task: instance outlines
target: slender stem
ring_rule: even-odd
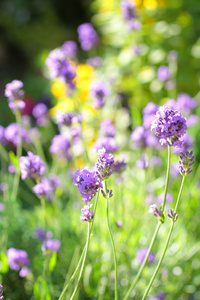
[[[64,288],[58,300],[62,300],[71,282],[72,282],[76,275],[83,259],[84,255],[85,255],[86,245],[85,246],[83,250],[80,258],[75,270],[70,279],[66,284],[64,287]]]
[[[109,199],[107,197],[106,200],[106,209],[107,215],[106,213],[107,219],[107,225],[109,233],[110,238],[112,245],[113,254],[114,258],[115,272],[115,300],[118,300],[118,288],[117,283],[118,279],[117,264],[117,259],[115,245],[112,233],[110,228],[109,217],[109,207],[108,203]]]
[[[79,283],[81,279],[84,269],[87,256],[87,254],[89,246],[90,238],[94,222],[95,216],[92,222],[90,224],[88,221],[88,230],[87,241],[80,258],[76,268],[70,279],[65,286],[58,300],[62,300],[70,284],[73,280],[75,278],[76,274],[77,273],[81,263],[82,262],[81,268],[76,286],[72,295],[70,299],[71,300],[73,299],[77,291]],[[94,206],[94,213],[96,213],[96,210],[98,202],[100,192],[100,188],[97,193],[97,195]],[[83,263],[82,261],[83,259]]]
[[[72,295],[70,299],[70,300],[74,299],[76,293],[81,279],[85,265],[87,256],[87,254],[89,246],[91,231],[92,223],[91,225],[88,221],[88,231],[87,240],[84,256],[83,261],[79,275],[78,280]]]
[[[17,149],[16,154],[18,161],[22,154],[22,144],[21,127],[21,117],[20,112],[16,111],[16,121],[18,125],[17,136]],[[18,192],[19,183],[20,177],[20,172],[19,167],[16,167],[16,169],[14,179],[13,187],[11,197],[11,203],[12,203],[16,200]]]
[[[127,300],[129,297],[131,293],[139,279],[148,260],[148,258],[152,250],[156,237],[162,223],[158,222],[157,226],[152,239],[151,242],[150,247],[149,245],[148,251],[138,272],[135,278],[126,294],[124,298],[124,300]]]
[[[136,276],[126,294],[123,300],[127,300],[129,297],[133,289],[136,285],[139,279],[148,260],[148,258],[154,245],[157,235],[162,224],[163,223],[159,222],[158,223],[153,236],[149,247],[147,253],[139,270]],[[168,146],[168,161],[166,177],[165,186],[164,197],[162,207],[162,213],[163,213],[165,206],[167,193],[169,181],[170,168],[171,160],[171,148],[172,147]]]
[[[172,219],[171,227],[170,228],[166,242],[161,256],[156,268],[153,275],[145,292],[142,298],[142,300],[144,300],[148,294],[149,290],[150,290],[156,276],[158,272],[163,260],[169,243],[172,233],[175,221],[176,220]],[[176,213],[178,206],[182,191],[185,178],[185,176],[183,176],[179,192],[176,203],[174,211],[174,213]]]
[[[169,180],[170,169],[171,157],[171,146],[168,146],[168,163],[167,170],[166,181],[165,185],[164,198],[162,206],[162,214],[164,211],[166,200],[167,192]]]

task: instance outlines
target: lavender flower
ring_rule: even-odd
[[[94,171],[90,171],[86,168],[83,169],[78,169],[75,174],[74,177],[73,186],[77,186],[80,193],[83,198],[82,200],[87,206],[88,202],[90,202],[97,192],[98,189],[103,187],[102,186],[100,179],[97,177],[95,172]]]
[[[15,165],[14,165],[10,163],[8,166],[8,172],[11,173],[15,173],[16,169]]]
[[[131,135],[131,139],[133,140],[133,146],[137,148],[144,148],[151,145],[152,143],[152,137],[150,132],[146,130],[145,129],[143,126],[138,126],[133,132]]]
[[[62,133],[58,135],[57,135],[53,138],[52,143],[49,150],[52,154],[56,154],[60,159],[69,160],[73,159],[72,158],[72,155],[70,151],[70,148],[71,146],[69,138],[63,133]]]
[[[119,146],[117,145],[116,140],[112,137],[107,137],[101,136],[96,142],[93,146],[94,150],[96,150],[96,151],[100,149],[105,148],[107,153],[111,153],[115,152],[119,150]]]
[[[194,115],[190,115],[187,119],[187,126],[190,127],[194,126],[195,125],[199,122],[199,117],[197,115],[193,114]]]
[[[47,124],[49,120],[48,114],[48,110],[47,106],[43,103],[38,103],[38,105],[37,103],[33,109],[32,113],[35,118],[36,118],[37,122],[37,123],[39,126],[43,126]]]
[[[90,210],[92,206],[92,204],[88,205],[86,205],[81,209],[82,215],[80,217],[80,218],[82,221],[86,221],[90,222],[94,217],[94,213],[95,214],[92,210],[91,212]]]
[[[38,197],[42,197],[42,196],[46,198],[47,198],[51,197],[52,189],[52,188],[48,180],[49,179],[43,178],[42,181],[33,187],[33,191]]]
[[[110,137],[114,137],[116,133],[116,129],[114,125],[112,124],[112,120],[110,119],[106,119],[102,121],[101,122],[100,127],[100,131],[103,136]]]
[[[21,177],[23,181],[26,177],[31,177],[35,179],[36,180],[43,176],[46,170],[45,164],[44,163],[39,156],[40,155],[35,155],[31,152],[29,150],[28,155],[29,156],[24,156],[20,157],[19,165],[21,172],[22,176]]]
[[[160,218],[161,218],[162,214],[162,210],[160,208],[158,211],[156,204],[151,204],[153,205],[150,205],[149,209],[149,213],[152,213],[155,217]]]
[[[13,248],[9,248],[7,251],[8,258],[8,262],[11,269],[16,271],[20,271],[19,275],[20,277],[24,277],[27,275],[28,271],[29,270],[25,267],[30,264],[30,261],[29,261],[27,252],[25,250],[21,250]]]
[[[65,56],[71,59],[75,58],[77,54],[77,46],[76,42],[72,41],[65,41],[61,48],[65,53],[67,55]]]
[[[48,239],[44,241],[42,246],[42,250],[44,254],[44,255],[51,254],[53,252],[58,252],[60,248],[61,242],[59,240],[55,239]]]
[[[186,120],[179,111],[170,109],[170,108],[163,106],[161,106],[157,112],[154,120],[152,123],[151,128],[155,133],[155,135],[159,138],[161,145],[180,146],[181,143],[180,138],[185,135],[187,127],[186,122]]]
[[[158,293],[157,295],[153,296],[151,296],[149,300],[164,300],[166,296],[166,294],[162,292]]]
[[[5,144],[6,142],[5,135],[5,131],[4,126],[3,128],[0,124],[0,143]]]
[[[70,112],[63,113],[62,111],[57,111],[56,118],[56,123],[57,123],[59,127],[66,126],[70,127],[75,119],[76,117],[74,113]]]
[[[157,111],[157,107],[154,102],[149,102],[143,110],[143,126],[145,129],[150,128],[150,126],[155,117],[156,111]]]
[[[93,24],[87,23],[83,23],[85,24],[80,25],[77,30],[78,31],[79,39],[79,40],[81,44],[81,48],[85,51],[87,51],[91,49],[97,45],[99,41],[99,38],[97,34],[92,25]]]
[[[19,127],[20,126],[16,123],[12,123],[6,128],[5,129],[4,134],[5,140],[9,143],[13,144],[16,148],[18,142],[18,138],[17,138]],[[22,140],[23,141],[27,143],[29,143],[31,142],[28,131],[24,128],[21,128],[21,132]]]
[[[143,261],[147,253],[148,249],[149,248],[144,247],[146,248],[143,248],[139,250],[138,251],[136,255],[136,257],[140,264],[142,264]],[[148,261],[151,263],[153,263],[155,259],[155,254],[152,252],[151,252],[148,258]]]
[[[190,174],[192,172],[192,168],[191,168],[194,163],[194,160],[193,151],[184,151],[186,152],[181,152],[180,156],[178,157],[180,158],[179,163],[179,169],[180,173],[182,176],[186,176]]]
[[[43,242],[45,240],[46,236],[46,232],[43,228],[37,227],[34,232],[33,236]]]
[[[97,57],[90,58],[87,60],[87,64],[88,64],[95,68],[96,67],[98,67],[102,65],[103,61],[103,59],[99,56],[95,56]]]
[[[99,108],[103,106],[104,106],[104,98],[109,95],[109,92],[107,87],[103,81],[92,82],[90,89],[91,89],[90,92],[93,97],[94,97],[93,104],[95,108]]]
[[[22,91],[23,83],[21,81],[17,80],[14,80],[10,83],[6,84],[5,92],[5,96],[9,98],[9,102],[10,101],[20,100],[23,97],[24,93],[23,89]]]
[[[112,173],[112,166],[114,162],[114,158],[112,154],[107,154],[105,148],[101,148],[103,149],[99,149],[98,152],[99,158],[96,164],[96,174],[99,179],[102,180],[102,181],[107,179]]]
[[[194,98],[193,98],[187,94],[186,93],[182,93],[178,95],[177,100],[177,110],[179,110],[184,113],[189,114],[190,114],[193,109],[197,106],[197,104]]]
[[[15,101],[10,101],[8,105],[9,107],[12,111],[13,112],[19,111],[23,111],[24,110],[26,105],[24,101],[22,100],[19,100]]]
[[[160,81],[165,81],[170,78],[171,74],[169,68],[167,66],[163,65],[161,65],[158,70],[157,76]]]
[[[122,152],[121,157],[117,158],[114,159],[114,162],[112,166],[112,171],[118,173],[119,173],[123,172],[126,168],[127,164],[125,162],[126,158],[127,160],[127,156],[124,152],[123,154]]]
[[[144,154],[142,154],[139,160],[136,161],[136,165],[141,169],[145,169],[148,168],[149,164],[149,162],[147,156]]]
[[[4,299],[3,292],[3,285],[0,284],[0,300],[3,300]]]
[[[172,221],[176,221],[178,217],[178,214],[174,213],[172,209],[170,207],[169,213],[167,215]]]

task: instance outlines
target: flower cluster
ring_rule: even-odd
[[[9,106],[12,111],[14,112],[18,110],[18,111],[22,111],[25,107],[25,103],[22,99],[22,98],[24,95],[24,91],[22,90],[23,84],[21,81],[17,80],[13,80],[12,82],[7,84],[5,90],[5,96],[8,97]]]
[[[97,177],[101,179],[102,181],[107,179],[112,173],[112,166],[114,162],[114,158],[112,154],[107,154],[105,148],[102,149],[98,150],[99,159],[98,160],[96,164],[96,173]]]
[[[92,24],[88,23],[83,23],[85,24],[80,25],[77,30],[78,31],[79,39],[79,40],[81,44],[81,48],[85,51],[87,51],[91,49],[97,45],[99,41],[99,38]]]
[[[124,153],[122,153],[121,156],[116,158],[115,156],[114,162],[112,166],[112,171],[116,173],[120,173],[124,171],[126,168],[127,164],[125,162],[126,158],[127,160],[127,155]]]
[[[81,169],[77,170],[74,176],[74,178],[73,185],[78,187],[78,189],[80,193],[83,198],[82,201],[86,203],[84,204],[88,204],[90,202],[97,192],[98,188],[102,188],[102,184],[100,180],[97,176],[95,171],[90,171],[86,168],[83,169]]]
[[[8,262],[11,269],[16,271],[20,271],[19,274],[20,277],[26,277],[28,273],[28,269],[27,267],[30,263],[27,252],[25,250],[21,250],[13,248],[10,248],[7,250]]]
[[[170,108],[163,106],[161,106],[157,112],[155,118],[152,123],[151,128],[155,133],[155,135],[159,138],[161,145],[178,146],[180,146],[181,142],[180,138],[185,135],[187,127],[186,122],[186,120],[179,111],[170,109]]]
[[[107,87],[103,81],[96,81],[98,82],[94,82],[91,84],[91,88],[90,92],[91,94],[94,98],[93,102],[93,106],[96,108],[100,108],[104,106],[105,105],[104,100],[105,97],[109,95],[109,92]]]
[[[81,209],[82,215],[81,213],[80,219],[83,221],[91,221],[94,217],[94,213],[95,212],[91,211],[90,210],[92,206],[92,204],[88,205],[86,205]]]
[[[31,152],[29,150],[28,155],[29,156],[24,156],[20,157],[19,166],[20,166],[21,174],[22,174],[21,177],[23,181],[26,177],[31,177],[36,180],[37,180],[45,173],[46,169],[44,162],[43,162],[39,156],[40,155],[35,155]]]
[[[144,247],[146,248],[143,248],[139,250],[138,251],[136,257],[140,264],[142,264],[143,261],[147,253],[148,249],[149,248]],[[151,252],[148,258],[148,261],[151,263],[153,263],[155,259],[155,254],[152,252]]]
[[[132,2],[128,0],[125,0],[121,2],[121,9],[123,18],[125,21],[128,29],[131,30],[139,30],[141,28],[141,24],[136,18],[137,16],[135,7]]]
[[[55,196],[55,192],[57,188],[60,184],[59,178],[55,176],[51,176],[48,178],[42,178],[41,182],[34,186],[33,188],[33,192],[39,197],[43,196],[44,197],[49,201],[53,201],[53,200]]]
[[[46,232],[43,228],[38,227],[35,229],[34,236],[35,238],[39,239],[42,243],[41,250],[42,248],[43,254],[44,255],[52,254],[52,252],[58,252],[60,248],[61,244],[61,242],[57,239],[52,239],[53,235],[54,234],[50,231]]]
[[[67,135],[64,132],[60,134],[53,137],[52,143],[49,150],[52,154],[56,154],[60,159],[66,160],[70,160],[72,159],[72,155],[70,149],[71,146],[70,141]]]
[[[43,103],[40,103],[36,104],[32,111],[33,116],[36,118],[36,123],[37,121],[38,126],[42,126],[46,125],[49,121],[48,110],[47,106]]]
[[[180,161],[179,159],[179,169],[180,173],[182,176],[186,176],[190,174],[192,172],[192,168],[191,168],[194,163],[194,160],[193,151],[184,151],[186,152],[181,152],[180,156],[179,157]]]

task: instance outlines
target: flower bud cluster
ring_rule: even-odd
[[[3,285],[0,284],[0,300],[3,300],[4,299],[3,292]]]
[[[176,221],[178,218],[178,214],[174,213],[172,209],[170,207],[170,211],[169,209],[170,212],[166,215],[173,221]]]
[[[105,148],[102,149],[98,150],[99,159],[98,160],[96,164],[96,174],[102,181],[107,179],[112,173],[112,166],[114,162],[114,158],[112,154],[111,153],[107,154]]]
[[[7,84],[5,90],[5,96],[8,97],[9,106],[12,111],[14,112],[18,111],[22,111],[25,107],[25,103],[22,99],[22,98],[24,95],[24,91],[22,90],[23,84],[21,81],[17,80],[13,80],[12,82]]]
[[[192,172],[192,168],[191,168],[194,163],[194,160],[193,151],[183,151],[185,152],[181,152],[179,158],[180,158],[179,163],[179,169],[180,173],[182,176],[186,176],[190,174]]]

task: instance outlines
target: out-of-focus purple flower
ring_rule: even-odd
[[[145,248],[143,248],[139,250],[138,251],[136,255],[136,257],[139,263],[142,264],[143,261],[147,253],[148,249],[146,246]],[[148,258],[148,261],[151,263],[153,263],[155,259],[155,254],[152,252],[151,252]]]
[[[48,110],[47,106],[43,103],[40,103],[36,104],[32,111],[33,116],[36,118],[37,122],[37,123],[39,126],[43,126],[46,125],[49,121]]]
[[[131,45],[131,49],[135,57],[136,56],[139,54],[140,54],[141,50],[141,46],[139,45]]]
[[[155,133],[155,135],[159,138],[161,145],[180,146],[181,142],[180,138],[185,135],[187,129],[186,120],[179,111],[170,109],[170,108],[163,106],[161,106],[157,112],[155,118],[152,123],[151,128]]]
[[[180,173],[179,170],[179,164],[175,162],[176,163],[171,164],[170,173],[171,173],[173,177],[178,177]]]
[[[34,237],[38,239],[43,242],[45,240],[46,236],[46,232],[43,228],[39,227],[37,227],[34,232]]]
[[[141,169],[145,169],[148,168],[149,164],[147,157],[145,155],[141,155],[140,160],[139,158],[136,162],[137,167]]]
[[[177,108],[177,103],[174,99],[170,99],[166,101],[165,106],[171,109],[176,110]]]
[[[169,80],[165,82],[164,86],[166,90],[172,90],[174,88],[175,84],[176,83],[172,80]]]
[[[143,126],[138,126],[133,132],[131,135],[131,139],[133,140],[133,146],[137,148],[144,148],[148,146],[152,145],[152,138],[153,138],[150,132],[146,130],[145,129]]]
[[[18,136],[19,125],[16,123],[11,123],[6,129],[5,127],[4,136],[5,138],[8,143],[12,143],[16,148],[18,141],[17,135]],[[29,143],[31,142],[28,131],[24,128],[22,127],[20,131],[21,132],[22,140],[23,141],[27,143]]]
[[[48,178],[51,185],[53,189],[57,189],[60,185],[61,187],[61,181],[59,177],[55,175],[50,175],[49,178]]]
[[[60,248],[61,242],[57,239],[48,239],[44,241],[42,246],[42,250],[44,254],[44,255],[51,254],[53,252],[58,252]]]
[[[166,294],[162,292],[158,293],[157,295],[151,296],[149,300],[164,300],[166,296]]]
[[[121,5],[121,9],[122,15],[125,21],[129,21],[136,18],[136,11],[135,7],[131,1],[125,0],[123,2],[122,0],[120,7]]]
[[[66,56],[67,57],[71,59],[75,58],[77,54],[77,46],[76,42],[72,41],[68,41],[64,42],[64,43],[61,48],[63,48],[61,49],[65,52]]]
[[[177,109],[181,111],[183,113],[190,114],[193,109],[197,106],[197,103],[194,98],[193,98],[187,94],[186,93],[182,93],[178,95],[177,100]]]
[[[0,204],[0,212],[2,212],[3,211],[5,206],[4,205],[1,201]]]
[[[150,204],[152,203],[154,199],[153,195],[148,194],[145,199],[145,203]]]
[[[70,127],[70,131],[73,141],[74,145],[79,144],[80,147],[81,133],[81,127]]]
[[[123,226],[123,222],[119,220],[115,222],[117,223],[116,224],[118,228],[121,228]]]
[[[194,163],[194,160],[193,151],[183,151],[185,152],[181,152],[179,158],[180,159],[179,162],[179,169],[180,173],[182,176],[186,176],[190,174],[192,172],[192,168],[191,168]]]
[[[192,136],[190,136],[186,131],[186,134],[181,138],[180,139],[181,143],[179,147],[176,147],[172,150],[174,150],[174,153],[178,154],[182,151],[186,151],[187,150],[193,146],[194,140]]]
[[[93,67],[98,67],[102,65],[103,61],[103,59],[99,56],[95,56],[97,57],[90,58],[87,60],[87,64],[91,65]]]
[[[95,108],[99,108],[103,106],[104,106],[104,98],[109,95],[109,91],[106,85],[103,81],[96,81],[91,84],[90,89],[91,96],[94,97],[93,104]]]
[[[117,145],[116,140],[112,137],[108,137],[102,136],[95,142],[97,143],[94,143],[93,147],[96,151],[100,149],[105,148],[107,153],[111,153],[115,152],[119,150],[119,146]]]
[[[158,203],[162,203],[164,198],[164,193],[161,193],[161,194],[157,196],[156,201]],[[173,200],[173,196],[169,193],[167,193],[166,197],[166,201],[167,203],[171,203]]]
[[[85,23],[81,25],[80,25],[77,30],[78,31],[79,39],[81,46],[81,48],[85,51],[87,51],[91,49],[96,46],[97,46],[98,42],[99,42],[99,38],[93,26],[89,23]]]
[[[8,105],[9,107],[12,111],[13,112],[19,111],[23,111],[24,110],[26,105],[24,101],[22,100],[19,100],[15,101],[10,101]]]
[[[65,50],[60,48],[59,48],[52,50],[46,60],[46,64],[49,69],[50,78],[54,78],[59,77],[69,84],[69,87],[73,88],[74,86],[73,79],[75,78],[76,74],[74,66],[71,63],[67,58]]]
[[[22,267],[19,273],[19,276],[23,278],[27,276],[29,272],[29,269],[25,266],[23,267]]]
[[[49,150],[52,154],[56,154],[60,159],[69,160],[73,159],[72,158],[72,155],[70,151],[70,148],[71,146],[69,138],[63,133],[62,133],[58,135],[57,135],[53,138],[52,143]]]
[[[48,198],[49,194],[50,196],[52,192],[52,188],[48,180],[49,179],[43,178],[42,181],[33,187],[33,192],[39,197],[44,196],[42,197]]]
[[[149,161],[149,166],[152,167],[157,165],[158,166],[162,164],[162,161],[160,157],[156,156],[152,156]]]
[[[11,173],[15,173],[16,169],[16,168],[11,162],[8,166],[8,172]]]
[[[198,123],[199,119],[199,117],[197,115],[193,114],[194,115],[190,115],[187,119],[187,126],[190,127],[191,127]]]
[[[75,117],[76,117],[74,113],[70,112],[63,113],[62,111],[57,111],[56,116],[56,123],[57,123],[59,127],[66,126],[70,127],[75,119]]]
[[[102,184],[100,180],[96,175],[95,171],[90,171],[86,168],[82,169],[78,169],[75,174],[74,177],[73,186],[77,186],[80,193],[83,198],[83,202],[87,205],[89,201],[90,202],[97,192],[98,188],[102,188]]]
[[[3,285],[0,284],[0,300],[4,300],[3,291]]]
[[[106,153],[106,152],[105,148],[101,148],[103,149],[99,149],[98,152],[99,157],[96,164],[96,174],[99,179],[100,177],[100,180],[106,180],[112,173],[112,166],[114,162],[114,158],[112,154],[110,153]]]
[[[151,123],[153,120],[157,111],[157,107],[155,103],[151,102],[150,102],[144,107],[143,112],[143,126],[145,129],[150,128]]]
[[[140,22],[137,20],[129,20],[131,21],[127,21],[126,23],[128,30],[132,31],[130,30],[136,30],[136,31],[141,29],[142,25],[141,22]]]
[[[39,156],[40,155],[35,155],[31,152],[30,151],[26,154],[28,154],[28,156],[24,156],[20,157],[19,165],[22,176],[21,174],[22,181],[23,180],[27,177],[31,177],[35,179],[36,180],[40,178],[43,176],[46,170],[45,164],[44,163]]]
[[[169,79],[171,75],[170,71],[168,67],[164,65],[161,65],[158,70],[157,75],[157,76],[160,81],[165,81]]]
[[[10,101],[20,100],[23,96],[24,95],[24,91],[22,90],[23,84],[21,81],[17,80],[14,80],[10,83],[6,84],[5,92],[5,96],[9,98]]]
[[[100,131],[103,136],[110,137],[114,137],[116,133],[116,129],[114,125],[112,124],[112,120],[110,119],[106,119],[102,121],[101,122],[100,127]]]
[[[13,248],[9,248],[7,251],[8,261],[9,265],[12,270],[18,271],[22,270],[22,268],[30,264],[30,261],[29,261],[27,252],[24,250],[17,249]],[[18,274],[22,277],[24,277],[28,274],[26,273],[25,275],[23,271],[21,271],[23,272]]]
[[[122,153],[121,156],[116,158],[115,156],[114,161],[114,162],[112,166],[112,171],[116,173],[120,173],[124,171],[126,169],[127,165],[125,162],[126,158],[127,160],[127,155],[124,153]]]
[[[82,215],[81,213],[80,219],[83,221],[89,221],[89,222],[94,218],[94,214],[96,214],[92,211],[90,211],[90,210],[92,206],[92,204],[88,205],[86,205],[81,209]]]
[[[169,51],[168,55],[168,59],[169,61],[173,61],[177,59],[178,55],[177,51],[173,50]]]

